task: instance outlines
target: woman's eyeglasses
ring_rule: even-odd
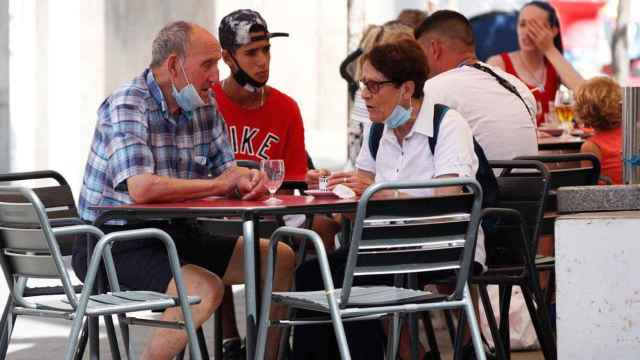
[[[394,82],[390,80],[383,81],[367,80],[361,80],[358,82],[360,91],[362,91],[366,88],[371,94],[377,94],[379,91],[381,86],[385,84],[393,84]]]

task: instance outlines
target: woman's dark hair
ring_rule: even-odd
[[[378,71],[391,81],[398,87],[403,83],[407,81],[414,81],[415,89],[412,97],[418,99],[423,97],[423,87],[427,77],[428,70],[425,56],[419,45],[415,40],[407,39],[403,39],[398,41],[387,43],[373,47],[369,52],[364,55],[364,61],[369,63]]]
[[[563,54],[563,47],[561,35],[561,31],[559,19],[557,13],[555,9],[552,5],[547,2],[541,1],[530,1],[523,6],[522,9],[528,6],[534,6],[546,12],[548,17],[548,22],[551,27],[555,27],[558,29],[558,33],[554,38],[554,44],[557,49]]]

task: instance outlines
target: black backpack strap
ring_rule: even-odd
[[[474,151],[478,159],[478,169],[475,177],[481,185],[483,192],[483,207],[488,207],[497,203],[498,195],[498,189],[497,180],[481,146],[473,136],[473,141]],[[433,132],[433,136],[428,138],[430,148],[433,156],[435,156],[435,152],[438,136],[440,126],[445,115],[449,108],[447,106],[440,104],[436,104],[434,107]]]
[[[368,141],[369,150],[374,160],[376,159],[377,154],[380,142],[384,128],[384,123],[371,123]]]
[[[428,138],[429,144],[430,149],[433,156],[435,156],[435,150],[437,143],[438,136],[441,123],[446,113],[450,108],[441,104],[435,104],[434,107],[433,130],[433,136]]]
[[[515,95],[521,100],[525,107],[531,118],[535,121],[534,117],[531,111],[523,98],[517,90],[516,87],[507,80],[499,75],[494,71],[490,68],[481,64],[476,62],[476,63],[469,65],[470,66],[486,73],[490,75],[495,78],[498,83],[510,92]]]

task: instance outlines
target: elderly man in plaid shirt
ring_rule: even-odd
[[[265,193],[264,176],[260,171],[236,167],[233,150],[228,143],[226,125],[209,90],[219,79],[218,62],[221,57],[221,49],[217,40],[206,30],[197,25],[180,21],[164,26],[153,42],[151,65],[137,77],[122,86],[103,102],[98,111],[98,120],[86,167],[79,203],[80,216],[87,222],[93,222],[98,214],[89,207],[100,205],[180,201],[214,195],[236,196],[245,199],[256,199]],[[197,327],[212,315],[221,302],[225,284],[243,283],[243,247],[241,239],[216,237],[188,221],[160,222],[131,222],[107,225],[102,228],[106,232],[145,227],[158,227],[168,232],[176,242],[188,293],[201,297],[202,303],[191,308]],[[113,253],[121,284],[132,290],[143,289],[176,294],[166,253],[158,242],[143,241],[114,244]],[[171,359],[185,346],[187,340],[184,331],[158,328],[148,342],[142,357],[151,359]],[[276,282],[280,291],[289,288],[294,264],[294,253],[285,245],[280,245]],[[86,275],[86,244],[79,241],[74,249],[73,268],[81,279]],[[168,309],[162,316],[166,319],[177,319],[182,315],[178,309]],[[261,242],[261,256],[265,256],[267,243]]]

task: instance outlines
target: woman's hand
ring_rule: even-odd
[[[337,172],[333,173],[329,179],[329,188],[332,189],[339,184],[345,185],[352,189],[358,196],[362,194],[367,187],[371,185],[374,181],[373,177],[369,176],[368,174],[364,174],[360,172],[346,171],[344,172]]]
[[[307,185],[310,189],[317,189],[319,185],[318,184],[320,175],[321,176],[330,176],[331,174],[332,173],[328,170],[324,169],[314,169],[308,171],[305,176],[305,181]]]
[[[544,24],[535,19],[527,20],[527,35],[535,45],[538,49],[543,55],[556,48],[553,42],[556,34],[549,24],[545,23]]]
[[[575,91],[584,81],[582,77],[576,70],[564,57],[560,50],[555,47],[553,40],[559,29],[550,27],[548,23],[542,23],[535,20],[527,21],[527,35],[535,45],[544,55],[549,62],[555,69],[563,84],[567,86],[571,90]]]

